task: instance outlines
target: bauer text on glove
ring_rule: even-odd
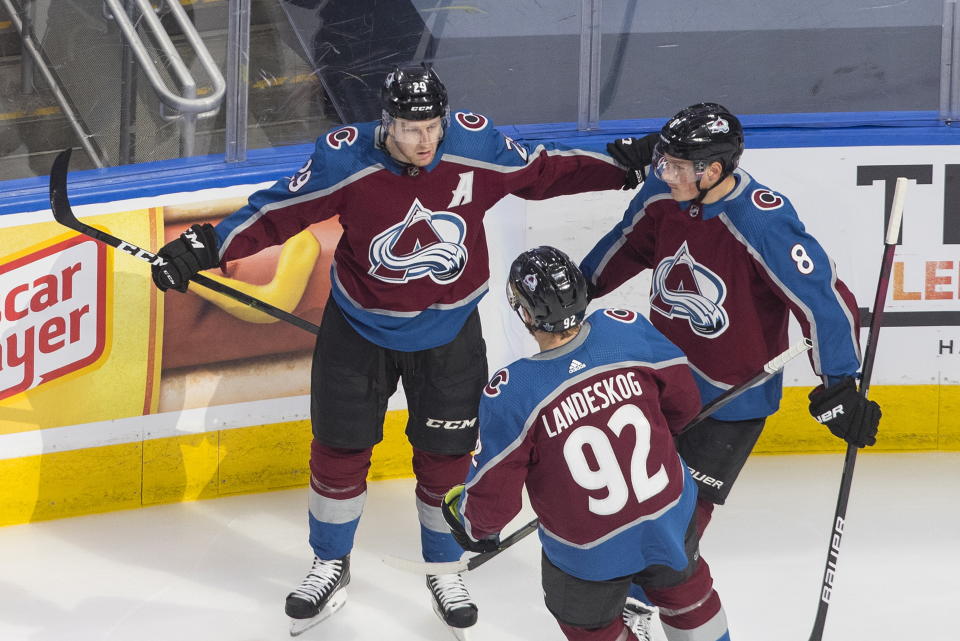
[[[452,488],[446,493],[441,507],[443,515],[449,526],[453,537],[461,547],[468,551],[484,553],[494,551],[499,545],[499,535],[474,541],[467,533],[459,513],[459,508],[465,486],[461,484]]]
[[[810,412],[817,421],[827,426],[834,435],[859,448],[875,444],[881,412],[879,405],[875,402],[865,398],[858,392],[853,377],[846,377],[829,387],[819,386],[809,394],[810,404]]]
[[[217,239],[214,229],[210,224],[194,224],[175,239],[162,247],[156,254],[165,260],[165,264],[152,266],[152,274],[155,285],[161,290],[174,289],[185,293],[190,279],[199,272],[216,266],[219,262]]]

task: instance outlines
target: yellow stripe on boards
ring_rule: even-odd
[[[880,404],[883,413],[876,445],[861,451],[887,451],[960,449],[960,420],[954,419],[941,425],[940,418],[945,416],[941,407],[942,390],[956,390],[954,405],[960,406],[960,387],[944,387],[933,385],[913,386],[885,386],[871,387],[869,397]],[[808,388],[785,388],[780,410],[769,418],[754,452],[759,453],[804,453],[841,452],[846,450],[845,442],[833,436],[826,427],[816,422],[808,412]]]
[[[0,461],[0,526],[137,507],[304,486],[308,482],[311,428],[308,420],[222,430],[108,446],[57,452]],[[884,412],[877,446],[861,450],[865,454],[887,451],[960,450],[960,386],[874,386],[869,396],[880,403]],[[786,388],[780,411],[769,420],[754,453],[761,454],[844,452],[846,445],[808,415],[807,388]],[[368,480],[410,477],[412,451],[404,433],[408,412],[401,410],[387,413],[383,441],[375,448]]]
[[[0,525],[6,525],[140,507],[141,461],[142,444],[138,442],[80,450],[57,452],[15,459],[0,460]]]
[[[305,486],[309,480],[309,460],[312,435],[310,422],[305,420],[145,440],[140,442],[59,452],[0,461],[0,525],[5,525],[231,495]],[[412,450],[404,435],[408,412],[399,410],[387,413],[383,441],[374,448],[368,480],[412,477]]]

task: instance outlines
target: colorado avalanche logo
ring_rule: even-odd
[[[779,194],[766,189],[757,189],[752,192],[751,197],[753,203],[758,209],[765,210],[770,210],[777,209],[783,206],[785,201]]]
[[[603,310],[603,313],[607,316],[617,321],[627,324],[633,323],[637,318],[637,313],[633,311],[613,308],[608,308]]]
[[[357,128],[352,126],[347,126],[331,132],[327,135],[326,139],[327,145],[334,149],[340,149],[345,146],[352,146],[359,136]]]
[[[500,387],[508,384],[509,380],[509,373],[508,369],[504,368],[496,372],[484,388],[484,394],[489,397],[497,397],[500,393]]]
[[[437,283],[444,284],[455,281],[463,271],[468,259],[468,252],[463,243],[466,233],[466,222],[459,216],[450,212],[431,212],[415,199],[404,220],[377,235],[371,243],[369,250],[370,274],[380,280],[388,282],[404,282],[428,276]]]
[[[706,125],[708,130],[711,134],[726,134],[730,132],[729,124],[728,121],[722,118],[717,118]]]
[[[725,284],[716,274],[696,262],[689,252],[688,245],[684,242],[675,255],[660,262],[653,274],[650,299],[651,309],[669,318],[686,318],[695,333],[706,338],[717,338],[729,327],[729,318],[722,306],[726,293]]]
[[[469,112],[458,112],[454,115],[458,123],[465,128],[472,131],[479,131],[485,128],[489,122],[487,118],[482,115]]]

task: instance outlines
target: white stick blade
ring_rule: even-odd
[[[895,186],[895,190],[885,237],[885,244],[890,245],[896,244],[900,233],[903,211],[906,190],[909,180],[904,177],[898,177]]]
[[[398,569],[416,574],[425,575],[455,574],[467,571],[469,559],[451,562],[424,562],[414,561],[389,555],[384,555],[380,558],[385,564]]]

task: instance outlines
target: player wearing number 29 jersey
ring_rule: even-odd
[[[667,565],[679,570],[687,565],[683,536],[694,508],[696,489],[674,446],[673,437],[700,408],[699,395],[685,356],[644,318],[631,311],[604,309],[590,314],[574,341],[516,362],[494,374],[481,399],[479,445],[466,486],[462,507],[466,529],[476,540],[500,531],[521,509],[521,488],[525,482],[531,504],[540,519],[540,536],[544,551],[552,563],[570,575],[589,580],[602,580],[638,572],[651,565]]]
[[[331,295],[351,326],[366,339],[385,348],[410,352],[447,344],[456,336],[488,288],[488,253],[483,221],[487,211],[508,194],[533,200],[588,191],[623,188],[626,173],[607,155],[549,144],[527,149],[499,132],[487,117],[461,111],[453,115],[431,162],[421,167],[398,162],[383,146],[383,124],[361,123],[341,127],[318,139],[311,157],[295,175],[252,195],[247,205],[216,226],[221,260],[228,261],[250,255],[270,245],[279,244],[311,224],[337,215],[344,230],[331,267]]]

